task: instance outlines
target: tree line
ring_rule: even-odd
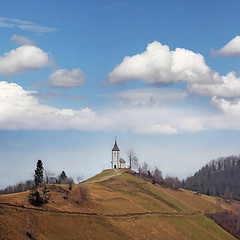
[[[40,186],[44,186],[46,184],[73,184],[74,182],[73,178],[66,175],[65,171],[63,171],[58,175],[56,175],[49,171],[44,169],[43,165],[42,160],[38,160],[37,163],[36,169],[34,172],[34,179],[30,179],[25,181],[21,181],[17,183],[12,185],[8,185],[8,186],[2,189],[0,189],[0,194],[8,194],[22,192],[29,190],[31,190],[34,186],[35,185],[39,185],[39,183],[35,181],[40,181]],[[83,179],[80,176],[77,179],[79,183]],[[37,172],[36,171],[37,169],[41,169]]]
[[[164,187],[167,187],[172,189],[177,190],[181,187],[181,181],[176,177],[167,176],[164,178],[163,179],[162,173],[160,169],[156,167],[152,168],[145,162],[141,165],[139,164],[138,159],[135,153],[132,149],[131,149],[127,151],[127,155],[129,163],[129,169],[134,169],[138,171],[137,176],[145,180],[153,182],[151,183],[154,184],[158,184]]]
[[[240,239],[240,212],[236,213],[231,212],[227,211],[220,211],[222,212],[211,213],[207,214],[207,216],[215,221],[220,226],[231,234],[238,239]]]
[[[213,160],[204,166],[192,176],[188,177],[187,179],[182,181],[182,187],[186,189],[191,190],[197,191],[203,194],[222,197],[229,202],[233,199],[240,200],[240,156],[228,156],[230,157],[221,158]]]

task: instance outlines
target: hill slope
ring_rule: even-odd
[[[23,193],[0,196],[0,239],[28,239],[24,226],[26,227],[26,217],[29,212],[36,223],[35,230],[38,234],[37,239],[151,239],[162,239],[166,240],[171,239],[181,240],[190,239],[225,239],[229,240],[236,239],[221,228],[211,220],[204,216],[204,212],[214,212],[216,208],[215,204],[217,198],[208,196],[197,197],[191,192],[186,190],[174,191],[170,189],[166,189],[135,177],[122,171],[104,170],[103,172],[86,181],[81,185],[87,187],[89,191],[89,195],[87,200],[79,204],[71,201],[71,195],[66,198],[65,186],[48,186],[51,196],[49,203],[42,207],[32,207],[28,202],[27,193]],[[237,201],[232,204],[227,204],[220,200],[222,209],[223,208],[235,211],[240,205]],[[76,189],[78,185],[73,186]],[[76,190],[73,189],[71,194]]]

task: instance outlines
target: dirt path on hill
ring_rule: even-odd
[[[29,207],[22,205],[18,205],[7,203],[0,203],[0,209],[4,210],[4,206],[15,210],[18,211],[30,210],[35,211],[47,213],[51,213],[71,215],[79,215],[88,216],[107,217],[130,217],[148,215],[154,215],[173,216],[187,216],[198,215],[202,214],[200,212],[188,213],[180,213],[174,212],[174,213],[155,211],[151,211],[141,212],[122,214],[104,214],[98,213],[92,212],[94,213],[82,212],[74,212],[55,210],[48,210],[39,208]]]
[[[97,179],[92,181],[85,182],[88,183],[94,183],[103,181],[115,176],[117,176],[123,174],[116,169],[111,169],[115,171],[115,174],[108,176],[105,177],[101,179]]]

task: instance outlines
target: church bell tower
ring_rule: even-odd
[[[120,149],[118,148],[116,139],[115,138],[115,143],[113,148],[112,151],[112,169],[116,169],[120,168]]]

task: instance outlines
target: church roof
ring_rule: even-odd
[[[112,151],[120,151],[120,149],[118,148],[116,140],[115,139],[115,143],[113,148]]]
[[[124,159],[120,158],[120,162],[122,163],[126,163],[126,161]]]

